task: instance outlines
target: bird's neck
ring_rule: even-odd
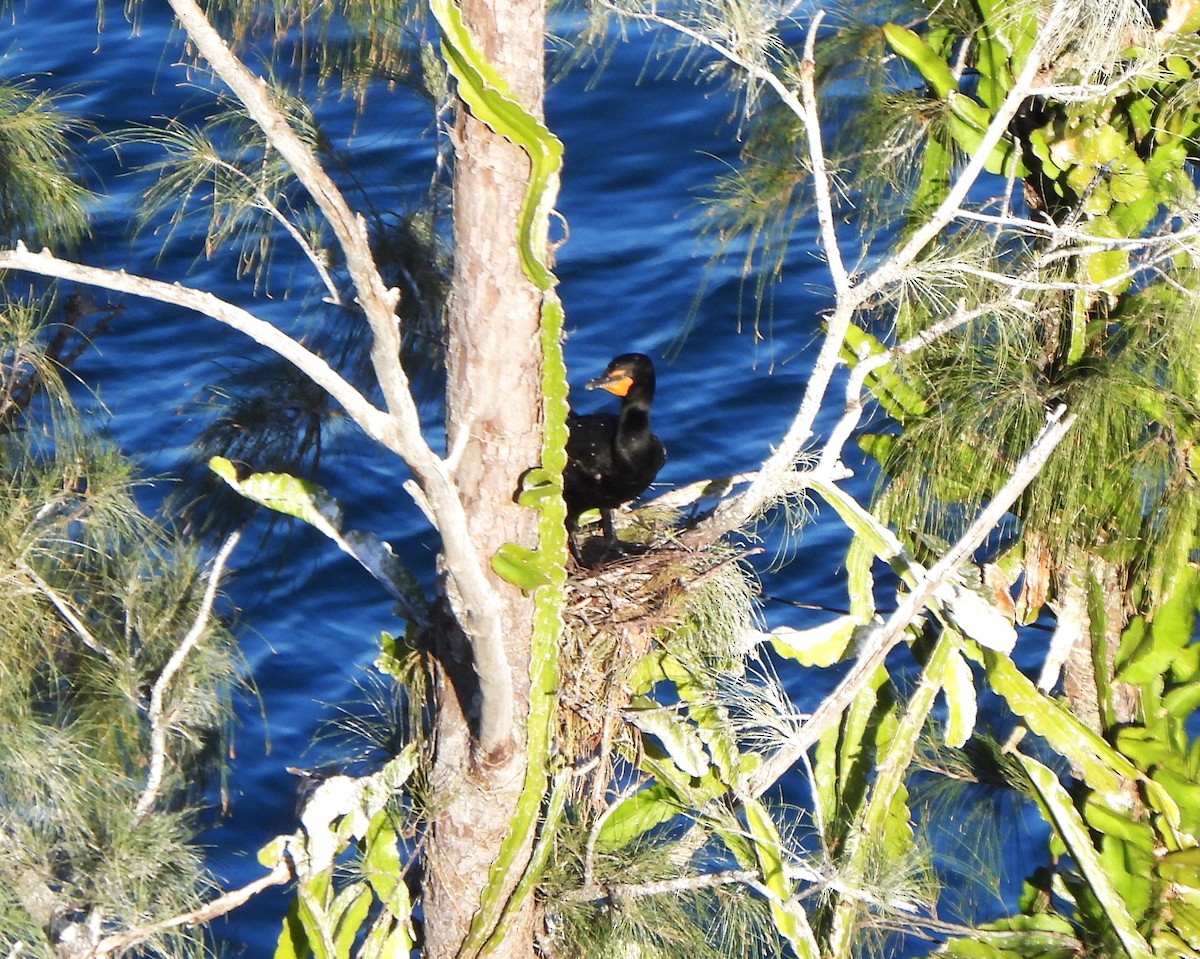
[[[621,410],[618,425],[616,445],[620,451],[635,456],[645,448],[652,446],[654,442],[650,428],[650,411],[643,403],[634,402],[625,404]]]
[[[625,402],[620,410],[618,432],[625,434],[635,434],[641,432],[648,432],[650,425],[650,411],[647,404],[635,400]]]

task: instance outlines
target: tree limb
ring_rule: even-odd
[[[32,254],[20,243],[14,251],[0,251],[0,267],[29,271],[184,306],[231,326],[285,358],[337,401],[368,435],[402,458],[412,472],[424,496],[427,514],[441,537],[445,568],[454,588],[447,590],[456,618],[471,644],[483,699],[480,738],[489,753],[512,735],[512,683],[501,635],[498,598],[485,573],[485,561],[476,553],[459,495],[448,468],[425,441],[416,404],[399,360],[399,328],[394,309],[399,293],[384,288],[370,250],[363,221],[354,214],[309,149],[291,129],[284,115],[272,104],[265,83],[242,66],[192,0],[171,0],[172,7],[200,52],[236,94],[277,151],[288,162],[328,219],[343,249],[358,298],[373,332],[372,361],[387,404],[387,413],[377,408],[318,356],[268,323],[210,293],[183,286],[65,261],[47,252]]]
[[[834,427],[822,450],[815,472],[832,477],[838,473],[842,450],[860,421],[864,410],[865,381],[871,373],[903,357],[909,356],[943,336],[980,317],[998,310],[1027,304],[1010,297],[1003,301],[991,301],[967,310],[961,305],[951,314],[882,353],[860,359],[855,365],[847,380],[845,409],[842,416]]]
[[[812,128],[819,124],[813,75],[813,45],[820,12],[811,24],[800,71],[798,97],[772,71],[747,61],[708,36],[657,14],[634,14],[641,19],[664,24],[710,48],[773,89],[804,125],[823,241],[835,289],[835,305],[826,325],[826,335],[796,415],[784,436],[746,490],[722,503],[688,535],[691,542],[708,543],[729,531],[745,526],[777,498],[810,438],[834,372],[846,332],[857,310],[900,280],[925,247],[954,220],[982,172],[988,156],[1007,131],[1010,122],[1029,95],[1047,50],[1056,37],[1055,30],[1043,30],[1023,69],[994,116],[980,144],[935,211],[894,253],[862,279],[849,275],[839,259],[831,212],[824,206],[831,194],[819,135]],[[1059,19],[1063,3],[1059,0],[1050,11],[1050,20]]]
[[[191,627],[164,667],[152,687],[148,718],[151,728],[149,765],[146,783],[135,807],[135,818],[140,822],[150,813],[157,799],[166,765],[166,738],[169,717],[163,715],[164,701],[167,689],[189,654],[199,642],[208,623],[226,562],[240,539],[240,530],[229,535],[215,556],[203,597]]]
[[[99,959],[138,944],[160,933],[181,927],[189,927],[205,923],[237,909],[259,893],[274,886],[281,885],[291,880],[292,872],[290,861],[284,857],[265,875],[223,895],[194,910],[145,926],[138,927],[104,937],[80,959]]]
[[[94,267],[55,257],[48,249],[35,254],[19,242],[14,250],[0,250],[0,269],[13,269],[76,282],[174,305],[208,316],[236,330],[285,359],[330,395],[369,436],[390,447],[392,428],[387,415],[376,407],[320,357],[270,323],[208,292],[178,283],[170,283],[134,274]]]
[[[484,562],[473,545],[463,505],[448,468],[424,440],[418,409],[400,361],[399,321],[394,311],[400,292],[385,287],[369,245],[365,221],[353,211],[307,145],[292,130],[285,115],[273,104],[266,82],[252,74],[232,52],[194,0],[169,0],[172,10],[201,55],[237,97],[322,210],[342,248],[359,303],[373,333],[371,357],[389,415],[382,442],[405,460],[424,493],[441,539],[446,569],[454,588],[447,591],[455,616],[471,645],[482,698],[479,740],[484,753],[491,753],[512,736],[512,673],[503,644],[499,598],[487,577]]]
[[[938,590],[982,542],[1044,466],[1050,455],[1074,422],[1075,416],[1059,406],[1013,469],[1011,476],[981,511],[959,540],[948,549],[914,589],[906,595],[884,624],[873,632],[854,666],[832,693],[826,696],[785,748],[769,758],[751,776],[748,792],[756,797],[771,786],[835,722],[895,646],[904,638],[906,629]]]
[[[55,608],[87,648],[100,655],[111,663],[117,663],[117,657],[93,635],[68,602],[28,564],[24,560],[20,560],[17,567],[19,571],[29,578],[37,589]]]
[[[340,245],[361,306],[375,337],[372,355],[389,410],[419,432],[419,420],[406,377],[398,361],[400,341],[395,309],[399,296],[398,290],[386,288],[374,260],[363,219],[356,215],[310,149],[294,131],[283,112],[272,102],[267,83],[246,68],[215,29],[194,0],[168,0],[182,28],[220,79],[233,91],[272,145],[286,161],[326,217]]]

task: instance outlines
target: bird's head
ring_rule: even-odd
[[[618,356],[609,363],[604,374],[586,383],[585,387],[590,390],[600,388],[620,397],[625,397],[636,384],[641,392],[653,395],[655,380],[653,364],[649,357],[643,354],[631,353]]]

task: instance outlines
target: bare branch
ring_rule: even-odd
[[[717,872],[682,876],[671,879],[624,884],[611,884],[590,882],[559,897],[564,902],[622,901],[651,896],[670,894],[735,884],[757,884],[759,880],[758,874],[750,870],[726,870]]]
[[[170,283],[120,271],[107,270],[58,258],[47,250],[34,254],[19,242],[15,250],[0,251],[0,269],[12,269],[68,280],[174,305],[206,315],[244,334],[288,361],[328,393],[367,434],[391,447],[393,430],[386,414],[373,405],[356,389],[321,358],[271,324],[211,293],[177,283]]]
[[[772,71],[740,55],[727,45],[674,19],[652,12],[631,13],[605,0],[605,5],[624,16],[666,27],[709,49],[745,71],[748,77],[771,88],[785,105],[801,120],[806,139],[806,152],[812,170],[814,190],[822,241],[835,288],[840,296],[849,291],[851,280],[841,256],[832,206],[832,193],[824,153],[814,85],[815,58],[814,53],[816,36],[825,11],[817,11],[808,29],[800,71],[800,93],[794,92]]]
[[[1066,224],[1060,224],[1050,220],[1037,220],[1021,217],[1008,213],[1002,215],[983,213],[978,211],[962,209],[955,214],[956,218],[995,226],[1004,231],[1044,235],[1052,239],[1052,247],[1057,248],[1069,241],[1087,244],[1108,249],[1121,249],[1134,250],[1152,248],[1162,245],[1183,246],[1185,240],[1200,240],[1200,227],[1195,222],[1181,230],[1140,237],[1108,237],[1090,234]]]
[[[831,477],[841,473],[840,460],[843,448],[861,419],[864,409],[865,381],[871,373],[901,358],[909,355],[975,319],[1000,309],[1010,309],[1023,303],[1010,297],[1004,301],[993,301],[967,310],[961,306],[948,316],[887,351],[859,360],[848,378],[844,413],[835,426],[823,448],[815,473]]]
[[[994,147],[1006,134],[1012,118],[1028,96],[1054,32],[1048,30],[1042,33],[1026,64],[991,121],[981,143],[937,209],[921,227],[913,232],[901,247],[855,285],[832,254],[836,247],[822,227],[836,294],[835,307],[827,322],[826,335],[796,416],[782,440],[763,465],[756,478],[744,492],[720,504],[712,515],[691,532],[693,541],[708,542],[749,522],[776,498],[812,436],[816,420],[837,364],[845,334],[856,312],[871,299],[903,279],[904,272],[928,244],[951,223],[961,209]],[[756,76],[777,92],[783,101],[807,126],[819,119],[816,111],[811,53],[814,33],[810,30],[800,74],[800,96],[796,96],[772,73],[733,57],[729,58],[740,67],[756,70]],[[825,170],[823,156],[813,157],[821,152],[820,139],[809,130],[807,138],[813,172]],[[828,178],[814,177],[818,200],[829,192]],[[1061,0],[1051,10],[1050,19],[1060,16]],[[700,39],[711,48],[728,56],[718,45]]]
[[[289,882],[293,876],[290,861],[283,857],[269,873],[221,896],[196,909],[150,925],[138,927],[104,937],[80,959],[98,959],[129,948],[157,935],[175,928],[195,926],[227,914],[243,905],[257,894],[269,888]]]
[[[145,786],[135,808],[135,818],[140,821],[150,813],[157,799],[165,769],[167,729],[170,717],[164,717],[163,708],[166,691],[174,677],[202,637],[207,626],[225,565],[240,538],[240,530],[229,535],[215,556],[203,597],[191,627],[160,673],[152,688],[148,717],[151,727],[149,767]]]
[[[343,251],[358,298],[374,334],[373,357],[389,411],[406,421],[411,416],[414,423],[419,423],[407,379],[398,361],[400,342],[395,310],[400,292],[386,288],[376,266],[362,218],[356,215],[310,149],[291,127],[284,113],[272,101],[267,83],[250,72],[233,53],[194,0],[169,0],[173,11],[192,42],[224,83],[233,91],[276,150],[291,167],[327,219]]]
[[[1100,293],[1108,289],[1120,289],[1122,285],[1144,273],[1157,271],[1160,265],[1173,259],[1179,254],[1178,250],[1168,249],[1145,261],[1134,264],[1122,272],[1109,275],[1099,282],[1082,282],[1071,280],[1053,281],[1035,280],[1022,276],[1013,276],[965,264],[955,264],[955,271],[963,275],[972,276],[1017,291],[1068,292]],[[1072,258],[1103,252],[1106,247],[1098,244],[1087,247],[1075,247],[1041,259],[1043,265],[1059,259]]]
[[[1010,477],[955,544],[948,549],[914,589],[906,595],[885,623],[876,629],[864,647],[854,666],[834,691],[825,698],[788,745],[766,761],[751,777],[750,789],[751,795],[759,795],[768,788],[835,722],[896,644],[903,639],[907,628],[925,605],[982,542],[1044,466],[1048,458],[1074,422],[1075,414],[1066,414],[1065,407],[1059,407],[1015,466]]]
[[[36,588],[55,608],[67,623],[75,632],[85,646],[103,657],[111,663],[116,661],[116,655],[96,639],[68,602],[55,591],[33,568],[22,560],[18,564],[18,569],[31,580]]]
[[[356,216],[308,146],[292,130],[285,115],[273,104],[266,82],[252,74],[231,51],[194,0],[169,0],[171,7],[197,49],[237,97],[322,210],[342,248],[357,297],[373,333],[371,360],[391,418],[380,441],[403,458],[423,490],[441,540],[450,587],[447,591],[457,620],[471,644],[481,692],[480,747],[485,754],[494,753],[511,738],[513,728],[511,671],[503,645],[499,602],[469,531],[463,505],[449,470],[424,440],[418,409],[400,361],[399,321],[394,311],[400,292],[385,287],[369,245],[364,220]]]
[[[808,157],[812,170],[814,191],[822,241],[837,296],[840,300],[849,294],[852,280],[843,262],[838,241],[829,176],[825,159],[814,80],[815,68],[815,39],[825,12],[817,11],[807,33],[804,49],[804,57],[800,69],[800,99],[803,112]]]
[[[792,471],[804,445],[811,436],[814,423],[837,365],[843,342],[854,313],[866,294],[857,293],[841,258],[832,208],[830,183],[823,152],[814,80],[814,47],[816,34],[823,15],[819,11],[809,28],[800,73],[800,93],[797,98],[772,72],[754,68],[803,122],[825,252],[835,288],[837,307],[828,322],[825,337],[796,416],[781,444],[768,459],[745,491],[721,504],[709,519],[696,528],[693,535],[702,542],[710,541],[730,530],[744,526],[776,496],[788,473]]]
[[[595,886],[594,879],[595,853],[602,829],[609,818],[620,805],[622,801],[636,793],[644,783],[644,779],[638,779],[625,787],[614,800],[607,804],[590,829],[585,849],[583,861],[583,882],[585,887]]]

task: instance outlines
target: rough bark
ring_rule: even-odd
[[[489,130],[460,106],[455,126],[454,207],[455,265],[447,335],[447,443],[475,547],[486,557],[507,541],[536,546],[535,514],[513,502],[522,473],[540,461],[541,433],[539,319],[541,295],[522,273],[517,247],[517,219],[531,168],[524,152]],[[473,749],[472,724],[476,718],[474,671],[467,648],[451,624],[441,631],[439,657],[443,666],[438,692],[433,807],[423,891],[425,955],[434,959],[456,955],[477,909],[490,866],[508,826],[523,781],[532,604],[519,590],[497,580],[507,657],[512,676],[515,725],[513,742],[483,757]],[[525,107],[541,116],[543,96],[544,5],[541,0],[467,0],[461,5],[465,20],[492,63]],[[531,956],[533,916],[528,908],[494,956]]]
[[[1103,624],[1093,623],[1089,610],[1087,581],[1065,593],[1060,614],[1083,624],[1066,660],[1063,672],[1063,690],[1074,714],[1092,728],[1103,735],[1107,733],[1101,714],[1097,669],[1103,669],[1109,688],[1109,706],[1113,713],[1113,719],[1117,724],[1133,721],[1137,716],[1138,698],[1136,687],[1115,679],[1115,659],[1122,632],[1128,622],[1124,599],[1127,589],[1119,567],[1094,556],[1090,561],[1091,575],[1101,591],[1104,617]]]

